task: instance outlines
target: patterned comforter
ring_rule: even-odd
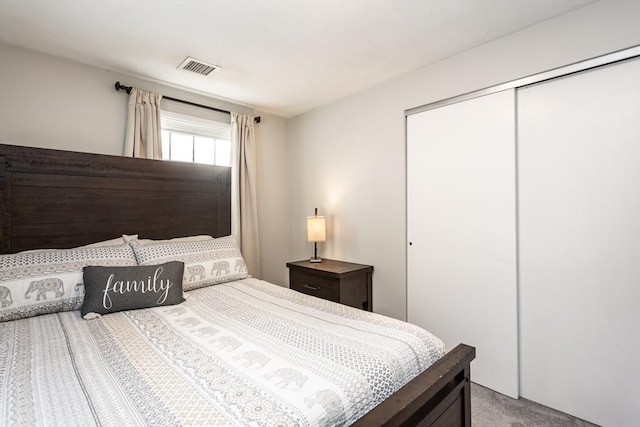
[[[418,327],[379,315],[308,296],[255,279],[246,279],[191,291],[181,305],[108,314],[96,320],[84,321],[77,310],[0,323],[0,426],[44,426],[322,426],[351,424],[443,355],[444,347],[441,341]]]

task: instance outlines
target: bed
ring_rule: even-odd
[[[177,259],[173,250],[194,250],[182,258],[186,301],[160,307],[120,311],[90,320],[81,319],[82,287],[76,286],[62,310],[49,310],[58,289],[55,283],[40,284],[26,292],[44,308],[25,317],[11,314],[0,325],[0,425],[251,425],[470,426],[470,364],[475,356],[475,349],[462,343],[445,354],[441,341],[420,328],[393,319],[301,294],[245,275],[240,254],[232,251],[231,226],[230,168],[0,145],[0,254],[34,251],[15,257],[18,267],[0,281],[14,280],[36,264],[73,255],[88,260],[108,258],[115,268],[139,268]],[[238,257],[221,273],[214,264],[206,264],[207,280],[197,254],[206,252]],[[13,307],[0,286],[0,298],[5,315]],[[183,242],[173,237],[209,236]],[[107,240],[103,246],[84,246]]]

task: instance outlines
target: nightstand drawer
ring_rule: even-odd
[[[323,259],[321,263],[312,263],[308,260],[296,261],[286,263],[289,270],[289,283],[291,289],[310,295],[364,310],[372,311],[372,280],[373,266],[346,262],[328,259]]]
[[[290,278],[290,285],[291,289],[310,295],[340,303],[340,296],[339,281],[308,274],[298,271],[291,271]]]

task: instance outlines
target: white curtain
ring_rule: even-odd
[[[254,277],[261,277],[259,241],[257,199],[257,182],[256,178],[257,168],[254,126],[254,117],[250,115],[243,115],[232,112],[232,141],[235,151],[235,165],[237,186],[234,215],[235,225],[234,234],[240,234],[241,250],[249,272]]]
[[[142,90],[137,88],[132,88],[130,93],[124,154],[125,156],[139,158],[162,159],[161,126],[161,116],[160,103],[162,96],[156,93]]]

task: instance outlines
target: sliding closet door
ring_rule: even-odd
[[[518,133],[521,353],[521,396],[604,426],[640,427],[640,61],[636,59],[518,90]]]
[[[473,381],[515,398],[518,394],[516,257],[515,142],[515,92],[508,90],[412,115],[407,117],[408,257],[408,320],[428,330],[443,339],[449,349],[462,342],[477,347],[477,357],[472,366]]]

